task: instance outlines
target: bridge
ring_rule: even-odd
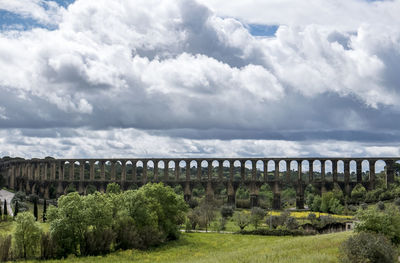
[[[304,191],[306,186],[311,184],[321,193],[331,190],[336,184],[343,190],[344,194],[350,196],[352,189],[358,184],[362,184],[367,190],[373,190],[376,185],[375,165],[377,161],[383,161],[385,165],[385,173],[386,187],[395,182],[395,174],[394,163],[400,161],[400,157],[334,158],[312,158],[308,157],[304,158],[145,158],[123,159],[56,159],[49,157],[43,159],[0,158],[0,173],[7,187],[11,189],[37,194],[48,199],[52,190],[56,196],[63,195],[71,184],[81,195],[86,193],[90,185],[103,193],[108,183],[117,182],[123,190],[139,187],[149,182],[160,182],[172,186],[181,185],[184,192],[185,201],[190,201],[193,189],[197,184],[204,187],[207,199],[214,199],[214,189],[225,186],[228,204],[234,205],[236,190],[241,186],[247,187],[250,192],[250,200],[251,206],[257,206],[259,202],[259,189],[263,184],[267,184],[271,187],[273,194],[273,209],[280,209],[281,205],[280,194],[283,185],[290,185],[296,189],[296,208],[304,208]],[[363,164],[367,164],[370,173],[363,173],[362,168]],[[355,173],[350,171],[350,162],[356,165]],[[343,173],[338,173],[339,162],[343,169]],[[307,172],[303,172],[305,165],[309,167]],[[330,172],[326,172],[326,166],[331,167]],[[290,169],[297,166],[297,171]],[[293,173],[297,174],[293,180]],[[314,168],[319,167],[319,172]],[[269,171],[270,166],[274,167]]]

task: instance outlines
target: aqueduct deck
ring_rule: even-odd
[[[190,201],[193,187],[197,184],[203,185],[206,190],[206,198],[213,198],[216,187],[221,186],[226,187],[228,196],[228,203],[235,204],[235,192],[241,184],[249,188],[252,207],[257,205],[259,188],[264,184],[268,184],[273,192],[273,208],[280,209],[280,191],[283,184],[289,184],[296,188],[296,205],[299,209],[304,207],[304,190],[306,185],[311,184],[321,192],[332,189],[335,184],[339,185],[346,195],[349,195],[356,184],[361,184],[369,190],[374,189],[376,184],[375,167],[377,161],[381,160],[385,162],[385,177],[387,186],[394,183],[395,176],[394,163],[400,160],[400,157],[335,158],[308,158],[164,158],[106,159],[55,159],[51,158],[26,160],[20,158],[0,159],[0,172],[9,188],[38,194],[48,199],[50,185],[56,188],[57,195],[63,194],[72,183],[81,194],[85,194],[88,186],[93,184],[99,191],[103,191],[109,182],[118,182],[123,189],[128,189],[134,185],[140,186],[149,182],[163,182],[169,185],[181,185],[184,190],[185,200]],[[369,174],[363,176],[362,166],[364,162],[368,162]],[[356,167],[353,181],[351,175],[350,162],[355,162]],[[297,166],[296,179],[291,176],[293,166]],[[343,166],[343,172],[339,177],[338,168],[340,161]],[[303,173],[303,167],[308,163],[308,173]],[[326,173],[326,165],[331,166],[331,171]],[[235,169],[239,169],[239,176],[235,176]],[[315,166],[319,166],[319,173],[314,170]],[[250,164],[251,168],[246,170],[246,164]],[[274,167],[272,171],[267,170],[270,166]],[[262,167],[261,171],[256,167]],[[150,170],[152,176],[148,175]]]

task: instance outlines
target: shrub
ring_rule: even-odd
[[[341,251],[340,256],[341,262],[346,263],[362,263],[366,262],[377,263],[390,263],[395,262],[397,254],[395,249],[388,239],[384,236],[366,232],[362,232],[352,236],[341,245],[340,250]]]
[[[238,208],[242,208],[247,209],[251,208],[250,200],[248,200],[236,199],[236,207]]]
[[[107,186],[106,191],[107,194],[117,194],[121,193],[121,190],[120,185],[114,182],[113,183],[109,183]]]
[[[381,211],[385,210],[385,206],[384,202],[380,201],[379,201],[376,206],[378,210],[382,210]]]
[[[195,230],[197,225],[199,225],[200,221],[200,210],[198,209],[193,209],[189,211],[187,215],[188,221],[189,221],[191,225],[191,229],[194,230]]]
[[[394,203],[396,206],[400,206],[400,198],[396,198],[394,201]]]
[[[310,208],[311,208],[311,210],[316,212],[320,211],[321,204],[321,200],[322,201],[320,196],[318,195],[316,195],[313,200],[313,202]]]
[[[192,197],[189,201],[188,203],[189,207],[193,209],[194,208],[198,206],[199,204],[198,200],[196,199],[198,198],[194,198]]]
[[[15,219],[16,225],[14,233],[14,237],[16,245],[16,251],[19,256],[25,259],[34,257],[38,251],[39,247],[39,243],[41,235],[41,229],[39,225],[35,221],[35,219],[31,213],[25,212],[21,212],[23,213],[19,213]]]
[[[88,231],[87,231],[84,236],[84,242],[85,246],[81,248],[81,253],[85,255],[98,255],[105,254],[109,253],[111,249],[111,245],[114,240],[115,236],[115,233],[110,229],[101,229],[103,230],[96,229],[92,229]]]
[[[224,205],[226,206],[222,206],[220,212],[221,212],[221,216],[224,218],[232,217],[234,212],[234,210],[232,206],[228,206]]]
[[[312,225],[313,224],[316,222],[317,218],[316,214],[314,213],[309,213],[307,219],[311,221]]]
[[[364,231],[369,232],[373,232],[385,235],[389,239],[395,244],[400,244],[400,213],[398,209],[394,206],[390,206],[383,210],[378,210],[372,207],[365,210],[360,210],[357,215],[357,218],[361,221],[356,225],[355,230],[357,232],[362,232]]]
[[[51,236],[50,233],[44,232],[43,232],[41,236],[40,243],[40,248],[41,254],[40,258],[44,260],[51,259],[55,257],[55,245]]]
[[[87,186],[86,188],[86,192],[87,196],[88,194],[92,194],[96,192],[97,190],[96,186],[95,186],[91,184]]]
[[[382,201],[393,199],[394,197],[393,193],[389,189],[387,190],[382,192],[379,196],[379,200]]]
[[[31,203],[34,203],[39,201],[39,196],[35,194],[30,194],[28,198]]]
[[[306,202],[307,206],[311,209],[314,201],[315,196],[313,196],[315,195],[311,193],[307,195]]]
[[[240,211],[236,212],[235,212],[233,217],[235,222],[238,226],[241,229],[239,230],[244,230],[245,227],[249,225],[250,221],[250,217],[249,213],[248,213],[244,211],[238,212]]]
[[[360,206],[362,210],[366,210],[368,207],[369,206],[365,203],[362,203]]]
[[[251,211],[251,214],[250,221],[255,228],[256,230],[258,227],[258,226],[263,219],[266,213],[267,212],[263,209],[258,207],[253,207]]]
[[[357,184],[354,188],[351,193],[351,197],[353,202],[359,203],[364,200],[365,200],[366,194],[366,190],[361,184]]]
[[[293,217],[288,217],[285,222],[285,225],[289,230],[293,230],[298,228],[298,224],[296,219]]]
[[[11,235],[1,235],[0,238],[0,261],[3,262],[4,262],[10,259],[10,251],[12,238]]]
[[[24,192],[20,191],[16,192],[18,193],[15,193],[14,197],[12,198],[11,203],[14,207],[17,200],[19,203],[27,201],[26,200],[26,194]]]

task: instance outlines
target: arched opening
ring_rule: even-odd
[[[191,180],[195,180],[197,177],[197,171],[198,166],[196,161],[195,160],[191,160],[189,165],[190,167],[190,178]]]
[[[204,161],[201,161],[201,178],[202,180],[206,180],[208,177],[208,162],[206,160],[202,160]]]
[[[237,181],[241,181],[241,174],[240,176],[241,165],[240,161],[236,160],[234,162],[234,180]]]
[[[171,160],[170,162],[169,160],[168,167],[168,176],[169,180],[175,180],[175,162]]]
[[[341,160],[340,159],[337,163],[337,173],[338,181],[344,181],[344,162]]]
[[[186,168],[186,162],[182,160],[180,161],[179,162],[180,176],[180,180],[186,180],[186,172],[188,168],[187,166]]]
[[[350,163],[349,168],[350,166],[350,182],[356,182],[357,180],[357,164],[355,160],[351,160]]]
[[[126,163],[126,180],[128,181],[132,181],[133,179],[133,165],[131,160],[128,160]]]
[[[272,181],[276,178],[274,176],[275,168],[275,162],[273,160],[269,160],[267,163],[267,181]]]
[[[362,181],[366,182],[367,181],[368,181],[370,176],[370,172],[369,161],[367,160],[363,160],[361,163],[362,177]]]
[[[328,181],[333,181],[333,168],[332,161],[330,160],[326,160],[325,163],[325,180]]]
[[[224,162],[223,160],[223,178],[225,179],[229,179],[230,173],[230,165],[229,161],[225,160]]]
[[[141,182],[143,179],[143,161],[140,160],[136,162],[136,181]]]
[[[261,160],[257,160],[256,165],[257,172],[256,176],[256,180],[260,181],[264,181],[264,162]]]
[[[298,161],[293,160],[291,161],[290,162],[291,176],[291,180],[292,182],[296,182],[299,178],[298,169],[299,169],[299,165]]]
[[[122,177],[122,163],[121,161],[117,161],[115,164],[115,179],[116,181],[120,181]]]
[[[84,161],[84,180],[86,181],[90,180],[90,162],[88,161]]]
[[[321,161],[319,160],[314,160],[312,164],[313,166],[313,176],[314,180],[320,180],[322,179],[321,174]]]
[[[101,176],[101,163],[99,161],[95,161],[94,166],[94,179],[96,180],[100,180]]]
[[[245,180],[250,180],[252,176],[252,162],[249,160],[247,160],[244,162],[245,166]]]
[[[375,163],[375,186],[378,187],[386,187],[386,162],[382,160],[377,160]]]
[[[217,160],[213,160],[212,163],[212,173],[211,178],[215,179],[219,178],[219,162]]]
[[[74,172],[73,176],[74,180],[80,180],[80,175],[81,169],[80,162],[76,161],[74,163]]]
[[[310,181],[309,172],[310,165],[308,160],[302,160],[301,164],[302,178],[303,181],[308,182]]]
[[[70,178],[70,175],[71,165],[69,161],[66,161],[64,164],[64,180],[73,180],[73,178]]]
[[[396,160],[394,164],[395,178],[397,179],[394,179],[398,182],[400,179],[400,160]]]
[[[111,180],[111,172],[112,168],[111,161],[106,161],[104,165],[105,165],[104,169],[105,175],[105,180],[107,181]]]

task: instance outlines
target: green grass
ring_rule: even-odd
[[[116,252],[103,257],[85,257],[81,258],[71,257],[61,261],[54,260],[45,262],[153,262],[189,262],[194,263],[217,262],[239,262],[243,263],[248,262],[294,262],[298,263],[323,262],[338,262],[338,248],[341,242],[348,238],[351,232],[343,232],[332,234],[302,237],[281,237],[259,236],[251,236],[228,234],[206,233],[184,233],[179,240],[170,242],[163,246],[148,251],[131,250]]]

